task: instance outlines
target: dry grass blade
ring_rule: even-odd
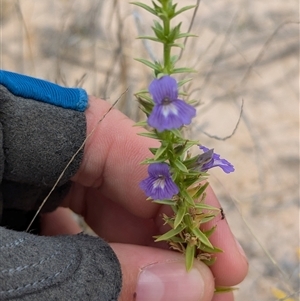
[[[189,25],[188,31],[186,32],[190,33],[194,23],[195,19],[197,15],[198,10],[200,5],[201,0],[197,0],[196,7],[195,7],[191,21]],[[181,49],[178,59],[180,60],[183,54],[184,49],[188,39],[186,36],[183,43],[184,47],[183,49]]]
[[[87,136],[80,147],[78,149],[73,155],[70,160],[65,167],[56,181],[54,185],[39,207],[33,218],[28,226],[26,230],[26,232],[28,232],[31,226],[43,207],[54,190],[57,186],[59,182],[70,165],[74,160],[75,158],[84,147],[87,141],[93,134],[98,126],[105,118],[110,111],[115,107],[118,102],[127,92],[127,91],[123,92],[120,96],[112,105],[107,111],[99,120],[96,125],[92,130]]]

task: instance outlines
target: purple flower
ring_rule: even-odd
[[[177,186],[173,181],[170,174],[170,170],[169,166],[165,163],[154,163],[149,165],[148,169],[149,177],[140,182],[140,186],[144,191],[147,196],[155,200],[159,200],[170,199],[180,191]]]
[[[175,79],[169,76],[164,76],[159,79],[155,79],[150,83],[149,87],[149,91],[153,98],[155,104],[151,113],[148,119],[148,124],[152,127],[160,131],[175,129],[179,128],[184,125],[190,124],[192,119],[196,114],[196,109],[182,100],[178,99],[178,90],[177,83]]]
[[[221,168],[225,173],[229,173],[235,171],[234,167],[231,163],[224,159],[221,159],[219,154],[214,153],[214,149],[208,149],[207,147],[203,146],[199,146],[200,149],[204,151],[204,153],[199,156],[197,162],[198,166],[201,166],[201,171],[207,171],[207,170],[217,166]]]

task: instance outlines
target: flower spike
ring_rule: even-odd
[[[161,146],[150,147],[151,157],[144,160],[141,164],[148,164],[148,177],[140,182],[140,187],[149,199],[155,203],[170,207],[171,214],[163,214],[162,219],[172,229],[157,237],[155,241],[166,241],[171,248],[184,254],[187,272],[192,269],[194,259],[202,261],[208,265],[212,265],[218,257],[214,254],[223,251],[212,244],[210,237],[217,226],[208,226],[204,232],[200,226],[211,221],[220,214],[220,209],[206,203],[206,189],[209,185],[206,172],[210,169],[219,166],[226,174],[234,171],[233,165],[205,146],[200,146],[200,142],[186,139],[183,134],[183,126],[189,125],[196,114],[196,109],[182,99],[178,89],[190,79],[182,79],[178,84],[172,74],[196,72],[191,68],[175,66],[181,55],[172,55],[172,47],[184,48],[185,42],[180,43],[180,39],[194,36],[189,33],[181,32],[181,23],[172,24],[173,18],[194,6],[187,6],[177,9],[177,3],[173,3],[174,0],[154,0],[151,7],[140,2],[134,2],[134,4],[146,10],[157,17],[152,28],[154,34],[149,36],[143,36],[139,38],[161,43],[163,47],[163,53],[162,60],[153,62],[139,57],[137,60],[150,68],[155,78],[148,86],[148,90],[144,89],[136,94],[138,100],[142,110],[147,115],[147,120],[136,124],[144,127],[147,123],[151,127],[147,133],[139,133],[139,135],[157,140]],[[191,148],[197,144],[204,153],[193,156],[191,154]],[[216,288],[216,292],[233,290],[231,288]]]

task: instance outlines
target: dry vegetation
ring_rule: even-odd
[[[236,166],[236,173],[226,176],[217,170],[212,172],[212,181],[233,231],[245,249],[249,259],[250,270],[249,275],[236,294],[236,300],[278,300],[271,288],[282,289],[296,301],[299,297],[299,228],[299,57],[298,4],[296,0],[277,1],[243,0],[202,0],[191,31],[200,37],[188,41],[180,65],[194,67],[198,72],[187,90],[192,98],[199,100],[198,116],[189,135],[214,148]],[[160,57],[160,47],[154,44],[145,44],[135,39],[138,33],[150,33],[151,16],[129,5],[127,1],[110,0],[104,1],[57,0],[49,1],[19,0],[0,0],[1,30],[1,68],[40,77],[69,86],[80,85],[89,92],[112,102],[128,88],[128,92],[118,105],[120,110],[135,120],[143,118],[133,97],[134,92],[147,86],[151,74],[146,68],[134,61],[134,57]],[[188,28],[192,15],[191,11],[182,18],[184,28]],[[241,110],[243,99],[244,103],[240,124],[234,132]],[[197,1],[184,1],[184,3],[194,3]]]

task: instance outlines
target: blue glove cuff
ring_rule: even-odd
[[[7,88],[12,94],[25,98],[33,99],[39,101],[62,107],[68,109],[70,109],[82,112],[86,110],[88,103],[88,96],[85,90],[80,88],[69,88],[63,87],[53,83],[43,80],[19,74],[7,71],[0,70],[0,84]]]

